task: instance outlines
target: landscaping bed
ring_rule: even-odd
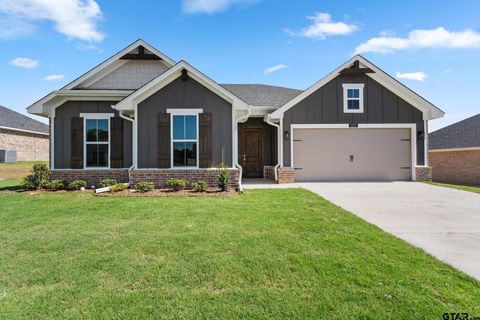
[[[232,189],[226,191],[222,191],[218,189],[211,188],[201,192],[196,191],[192,189],[186,189],[179,191],[174,191],[167,189],[154,189],[150,191],[146,192],[141,192],[137,190],[133,189],[127,189],[117,192],[108,192],[97,194],[99,196],[128,196],[139,197],[178,196],[187,196],[191,197],[208,196],[233,196],[238,194],[238,192]]]

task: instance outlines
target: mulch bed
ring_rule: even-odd
[[[113,193],[108,192],[97,194],[97,196],[134,196],[138,197],[161,196],[186,196],[190,197],[207,196],[234,196],[239,193],[233,189],[228,190],[230,191],[223,192],[217,189],[208,189],[204,192],[197,192],[191,189],[187,189],[176,192],[171,191],[167,189],[156,189],[143,193],[136,190],[131,189],[127,189],[122,191]]]

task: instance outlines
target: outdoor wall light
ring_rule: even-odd
[[[423,140],[425,135],[424,136],[424,131],[421,130],[417,132],[417,136],[418,140]]]
[[[290,135],[288,130],[284,132],[284,136],[285,140],[289,140],[290,139]]]

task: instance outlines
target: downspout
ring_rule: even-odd
[[[131,186],[131,171],[135,168],[135,164],[133,162],[133,155],[135,146],[134,131],[135,130],[134,125],[135,127],[134,119],[125,115],[123,111],[119,111],[119,116],[124,119],[131,122],[132,124],[132,166],[128,168],[129,185],[130,184]]]
[[[277,144],[279,144],[280,138],[278,138],[282,134],[280,128],[280,124],[275,124],[277,123],[272,122],[269,115],[266,115],[264,119],[264,121],[268,124],[273,126],[277,128],[277,140]],[[280,145],[278,145],[277,148],[277,163],[274,167],[274,176],[275,182],[278,182],[278,173],[277,171],[280,166],[280,158],[278,155],[280,152]]]
[[[243,193],[242,179],[243,169],[238,162],[238,123],[241,121],[247,120],[249,117],[251,113],[251,111],[250,107],[248,107],[246,115],[240,117],[235,119],[235,135],[236,139],[235,143],[237,144],[235,159],[233,159],[234,165],[236,167],[239,169],[239,191]]]

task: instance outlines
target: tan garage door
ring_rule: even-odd
[[[347,128],[343,129],[293,129],[293,160],[295,169],[295,181],[344,181],[353,180],[378,181],[411,180],[411,152],[410,129],[372,129]]]

